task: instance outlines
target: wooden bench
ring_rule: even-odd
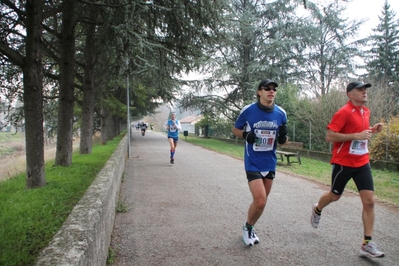
[[[301,142],[297,142],[287,141],[289,142],[283,145],[278,145],[278,148],[280,148],[276,151],[277,155],[280,155],[280,158],[283,163],[284,161],[284,157],[286,157],[287,161],[288,166],[289,165],[292,163],[297,163],[301,164],[301,161],[299,151],[303,149],[303,143]],[[296,157],[297,161],[292,162],[290,161],[290,157]],[[281,148],[292,150],[296,150],[294,151],[289,151],[281,150]],[[278,156],[277,159],[279,159]]]

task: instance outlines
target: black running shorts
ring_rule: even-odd
[[[370,165],[369,163],[365,165],[356,168],[344,166],[336,164],[333,164],[332,175],[331,188],[331,192],[337,195],[341,195],[343,192],[348,181],[352,178],[357,187],[358,191],[365,190],[370,190],[374,191],[374,185]]]
[[[269,171],[269,173],[265,176],[262,175],[261,172],[254,172],[246,171],[246,173],[248,181],[249,182],[256,179],[265,179],[263,178],[270,179],[274,179],[275,177],[275,171]]]

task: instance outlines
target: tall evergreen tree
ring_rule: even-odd
[[[373,34],[369,37],[372,47],[369,51],[366,63],[367,68],[370,78],[378,82],[382,82],[389,86],[393,87],[399,83],[399,22],[396,18],[395,20],[396,14],[391,8],[387,1],[385,1],[381,14],[379,17],[380,22],[374,30],[373,28]],[[399,99],[399,90],[398,88],[395,94]]]
[[[0,29],[0,49],[1,61],[8,62],[20,67],[22,71],[24,92],[23,95],[26,133],[25,137],[26,147],[26,184],[27,188],[36,188],[44,186],[46,182],[44,168],[44,156],[43,103],[43,85],[42,81],[43,77],[42,60],[43,56],[41,43],[42,35],[42,23],[44,19],[43,5],[43,1],[39,0],[29,0],[22,3],[14,3],[11,1],[3,1],[0,7]],[[24,25],[26,31],[22,31],[20,25]]]

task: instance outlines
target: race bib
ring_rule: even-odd
[[[368,140],[353,140],[351,143],[349,151],[349,154],[359,155],[363,155],[369,153],[368,148]]]
[[[272,151],[273,149],[276,137],[276,130],[265,130],[255,129],[254,133],[255,133],[257,137],[257,141],[253,144],[253,150],[256,151]]]

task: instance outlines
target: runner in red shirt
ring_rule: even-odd
[[[335,113],[327,128],[326,140],[334,143],[331,163],[333,167],[332,173],[331,190],[325,193],[320,197],[319,201],[312,206],[312,212],[310,221],[313,228],[318,228],[322,210],[330,203],[339,200],[343,192],[348,181],[352,178],[356,184],[363,206],[362,216],[364,231],[364,239],[360,250],[360,254],[371,257],[384,257],[384,253],[378,249],[377,245],[372,240],[372,236],[375,216],[374,209],[375,200],[373,180],[369,160],[368,142],[373,134],[381,132],[382,128],[382,123],[377,123],[371,128],[369,124],[370,112],[368,108],[364,106],[367,101],[367,88],[371,87],[370,83],[364,83],[356,81],[348,84],[347,89],[348,103]]]

